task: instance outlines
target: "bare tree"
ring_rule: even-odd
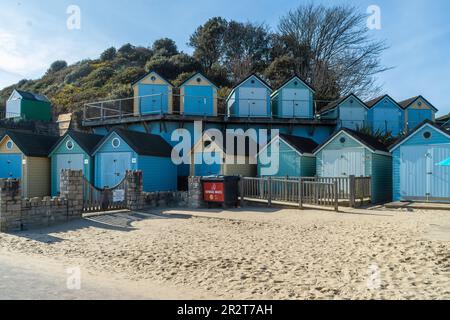
[[[286,16],[282,17],[278,26],[278,36],[284,50],[283,54],[294,60],[295,71],[311,82],[316,89],[320,99],[332,99],[352,92],[364,98],[371,96],[379,90],[374,76],[389,69],[382,66],[380,59],[382,53],[387,47],[384,41],[373,40],[366,25],[367,16],[360,12],[354,7],[345,5],[341,6],[327,7],[321,5],[307,4],[289,12]]]

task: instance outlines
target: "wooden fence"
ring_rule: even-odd
[[[356,207],[356,201],[360,199],[360,204],[370,199],[371,190],[370,185],[371,181],[371,177],[352,177],[334,178],[320,177],[308,178],[291,178],[293,177],[279,178],[266,177],[262,178],[253,178],[245,177],[241,179],[240,194],[242,200],[254,200],[267,202],[269,206],[274,202],[290,204],[296,204],[301,208],[305,205],[313,205],[331,207],[337,211],[339,204],[347,204],[352,207]]]

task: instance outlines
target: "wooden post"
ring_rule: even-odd
[[[336,181],[335,180],[333,185],[334,195],[334,208],[337,213],[339,210],[338,206],[339,206],[338,188],[338,182]]]
[[[244,207],[244,179],[242,175],[240,175],[239,178],[240,178],[239,182],[240,202],[241,208]]]
[[[350,207],[354,208],[355,206],[355,197],[356,193],[355,186],[356,188],[355,182],[356,180],[354,175],[350,175],[349,178],[349,203]]]
[[[267,181],[268,183],[268,187],[267,185],[268,191],[268,206],[271,207],[272,203],[272,192],[271,188],[272,190],[271,181],[272,181],[271,177],[268,177]]]
[[[302,209],[303,209],[303,192],[302,187],[303,181],[302,183],[302,179],[300,176],[298,184],[298,194],[299,208]]]
[[[86,105],[84,105],[83,110],[83,120],[86,121],[87,119],[86,118],[87,112],[86,107],[87,109]]]

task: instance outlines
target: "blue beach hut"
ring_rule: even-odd
[[[94,150],[95,164],[95,185],[100,188],[109,187],[113,187],[120,183],[124,178],[127,170],[141,170],[143,174],[143,190],[147,192],[162,191],[173,191],[177,190],[177,169],[171,159],[172,148],[161,136],[132,131],[121,129],[115,129],[103,138]]]
[[[448,131],[429,120],[426,120],[407,135],[400,139],[389,147],[393,157],[393,201],[435,201],[450,202],[450,135]]]

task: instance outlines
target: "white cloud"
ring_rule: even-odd
[[[56,60],[66,60],[69,64],[82,59],[97,56],[104,47],[103,43],[109,42],[100,35],[91,33],[87,31],[71,31],[66,28],[67,13],[63,10],[60,16],[53,16],[39,10],[32,10],[32,14],[26,14],[26,10],[14,8],[6,8],[0,12],[0,88],[10,85],[24,78],[30,79],[40,77],[48,68],[50,64]]]

